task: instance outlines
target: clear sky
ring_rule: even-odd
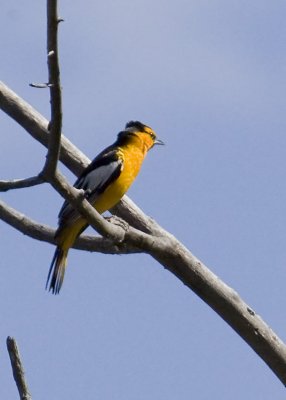
[[[112,142],[128,120],[137,119],[153,127],[167,146],[154,148],[148,156],[141,173],[128,194],[143,210],[176,236],[260,314],[282,339],[286,341],[286,231],[286,101],[286,2],[281,0],[207,0],[139,0],[74,2],[63,0],[60,4],[60,15],[65,20],[60,27],[60,51],[64,109],[64,134],[91,158]],[[72,250],[69,256],[69,264],[63,289],[59,296],[52,296],[43,289],[54,249],[51,245],[35,241],[0,223],[1,240],[0,343],[0,392],[3,399],[17,399],[5,343],[7,335],[16,336],[20,349],[33,399],[52,400],[82,399],[129,400],[280,399],[285,399],[285,389],[268,368],[231,328],[176,278],[146,255],[109,256]],[[46,53],[46,1],[1,2],[1,79],[49,119],[49,94],[47,90],[29,88],[29,82],[47,82]],[[44,163],[46,150],[5,115],[1,114],[0,155],[1,180],[35,175]],[[34,219],[55,227],[62,200],[48,185],[1,194],[2,199]],[[72,183],[74,177],[62,168]]]

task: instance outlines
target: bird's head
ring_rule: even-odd
[[[157,144],[161,145],[165,144],[160,140],[158,139],[156,134],[153,129],[146,125],[138,121],[131,121],[126,124],[125,129],[118,134],[118,141],[123,143],[136,142],[141,143],[146,150],[147,151]]]

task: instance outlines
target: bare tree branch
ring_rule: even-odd
[[[53,244],[57,244],[54,238],[55,230],[48,226],[43,224],[39,224],[13,208],[9,206],[2,201],[0,201],[0,219],[2,220],[20,232],[34,239]],[[102,237],[90,235],[81,235],[74,244],[74,249],[83,250],[94,252],[98,252],[106,254],[126,254],[141,253],[143,250],[125,243],[116,244],[111,240]]]
[[[155,259],[176,276],[187,286],[192,290],[232,327],[265,362],[281,381],[286,386],[286,347],[284,343],[252,308],[246,304],[236,292],[222,281],[214,274],[188,250],[179,242],[174,238],[168,244],[168,240],[163,239],[158,247],[150,253]]]
[[[30,187],[38,185],[44,183],[44,180],[40,175],[32,177],[23,179],[17,179],[5,181],[4,180],[0,181],[0,192],[3,192],[14,189],[18,189]]]
[[[49,126],[49,131],[50,133],[48,151],[47,157],[44,169],[44,175],[46,174],[51,176],[55,173],[59,156],[61,139],[62,119],[62,105],[60,79],[60,74],[58,52],[58,29],[59,21],[57,13],[57,0],[47,0],[47,48],[48,60],[49,82],[50,94],[51,114],[51,118]]]
[[[14,379],[16,383],[18,390],[20,398],[20,400],[32,400],[31,394],[30,393],[26,382],[25,377],[24,371],[19,352],[15,338],[7,337],[7,347],[11,363]]]

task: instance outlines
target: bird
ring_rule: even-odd
[[[158,139],[154,130],[148,126],[138,121],[131,121],[126,124],[125,129],[119,132],[116,141],[99,153],[85,169],[76,181],[73,187],[84,190],[85,197],[94,208],[101,214],[115,206],[127,191],[140,171],[142,163],[148,151],[155,145],[163,145],[164,143]],[[56,247],[49,271],[46,283],[46,289],[50,291],[54,294],[59,294],[63,283],[67,262],[68,251],[73,245],[77,237],[88,227],[88,223],[72,205],[67,201],[65,201],[58,215],[58,227],[55,234]]]

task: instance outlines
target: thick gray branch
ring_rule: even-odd
[[[244,302],[236,292],[222,281],[186,249],[186,248],[173,237],[167,245],[167,241],[163,240],[162,246],[158,246],[152,253],[153,257],[181,280],[184,284],[190,288],[231,326],[267,364],[281,381],[286,386],[286,346],[282,341],[253,309]]]

